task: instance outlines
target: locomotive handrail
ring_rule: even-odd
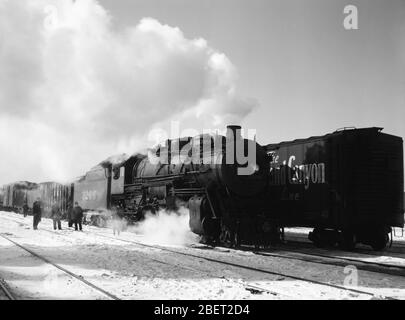
[[[205,187],[205,191],[207,198],[208,201],[212,212],[215,218],[217,218],[217,216],[213,207],[210,197],[208,193],[208,191]]]
[[[171,178],[171,179],[184,177],[185,176],[187,175],[199,173],[199,171],[188,171],[188,172],[177,174],[170,174],[158,176],[144,176],[135,178],[134,180],[138,182],[136,182],[131,184],[125,184],[124,186],[128,187],[129,186],[139,185],[144,183],[144,180],[148,181],[153,180],[157,181],[164,180]]]
[[[348,130],[352,130],[357,128],[354,126],[350,126],[348,127],[342,127],[335,130],[335,132],[338,132]]]
[[[206,193],[205,188],[175,188],[174,190],[175,194],[199,194],[197,193],[203,194],[201,193]]]

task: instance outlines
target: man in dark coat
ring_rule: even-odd
[[[29,207],[28,206],[27,202],[25,202],[22,208],[23,210],[23,214],[25,218],[28,214]]]
[[[37,198],[33,205],[33,229],[36,230],[39,223],[41,221],[42,209],[41,207],[42,205],[40,201],[40,198]]]
[[[76,232],[78,230],[78,226],[79,226],[79,230],[82,231],[82,224],[83,214],[83,210],[78,204],[78,202],[75,202],[75,206],[73,209],[73,213],[75,228]]]
[[[61,230],[61,222],[62,214],[60,209],[57,203],[56,203],[52,206],[51,213],[51,217],[53,221],[53,226],[54,230],[56,230],[58,226],[58,230]]]
[[[67,211],[67,213],[68,227],[72,227],[73,225],[73,219],[74,221],[73,212],[73,208],[72,204],[69,203]]]

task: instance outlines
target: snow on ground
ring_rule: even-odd
[[[34,297],[37,299],[56,299],[60,298],[73,299],[84,296],[90,299],[105,299],[105,296],[99,294],[90,288],[82,284],[57,268],[34,257],[22,249],[14,246],[10,246],[10,242],[3,238],[0,238],[1,258],[1,276],[6,279],[8,283],[12,283],[16,287],[21,288],[17,294],[21,297]]]
[[[151,243],[149,237],[133,233],[129,230],[114,238],[112,230],[87,226],[83,226],[83,232],[76,232],[64,222],[62,231],[53,231],[51,219],[42,219],[38,230],[32,230],[32,217],[23,217],[14,213],[0,212],[0,233],[42,255],[52,261],[122,299],[315,299],[371,299],[369,296],[276,275],[267,274],[228,265],[223,265],[200,258],[190,257],[121,241],[120,239],[133,240],[144,243]],[[107,297],[46,263],[33,257],[27,252],[0,237],[0,278],[4,279],[18,298],[29,299],[103,299]],[[212,250],[202,246],[170,245],[171,249],[200,256],[241,264],[272,271],[340,285],[345,285],[348,276],[344,268],[288,259],[259,256],[253,253],[220,248]],[[405,299],[405,282],[403,277],[385,275],[364,271],[358,271],[358,285],[353,288],[381,295],[393,296]],[[251,290],[251,286],[266,289],[271,292]]]

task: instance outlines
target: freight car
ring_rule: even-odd
[[[308,238],[318,246],[339,244],[348,249],[354,248],[356,242],[367,244],[378,250],[384,249],[389,241],[389,234],[393,226],[404,227],[404,202],[403,143],[402,138],[380,132],[382,128],[372,128],[341,130],[330,134],[267,145],[266,149],[270,159],[270,169],[268,195],[269,215],[283,226],[301,226],[314,228]]]
[[[3,199],[2,210],[9,211],[20,212],[24,204],[27,200],[27,195],[33,190],[37,188],[37,184],[32,182],[24,181],[20,181],[3,186]]]
[[[31,211],[34,203],[38,198],[42,201],[43,216],[49,216],[53,203],[57,203],[63,212],[66,212],[68,204],[72,202],[72,191],[70,185],[65,185],[55,182],[33,183],[24,181],[22,182],[18,182],[6,185],[3,188],[4,192],[3,199],[3,206],[2,210],[13,211],[18,213],[22,211],[22,207],[26,203]]]
[[[0,189],[0,211],[3,207],[4,191],[4,189],[2,186]]]
[[[43,182],[38,184],[37,188],[30,190],[27,195],[27,202],[29,207],[32,208],[33,203],[38,197],[42,203],[43,217],[50,217],[51,209],[54,204],[57,204],[61,210],[62,214],[66,215],[69,204],[71,205],[73,200],[73,188],[71,184],[63,184],[55,182]]]

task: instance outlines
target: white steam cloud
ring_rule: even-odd
[[[177,211],[172,211],[161,209],[155,213],[147,212],[144,219],[134,224],[129,224],[125,219],[121,219],[113,216],[112,212],[105,209],[101,215],[107,218],[106,227],[116,231],[127,231],[142,236],[142,240],[146,243],[164,245],[187,245],[197,243],[199,242],[199,236],[195,234],[190,230],[189,223],[189,210],[182,205]],[[101,214],[97,212],[87,212],[86,216],[89,221],[92,214],[98,216]]]
[[[198,243],[199,237],[190,230],[189,223],[189,213],[188,209],[181,207],[177,212],[173,212],[164,210],[160,210],[155,214],[150,213],[146,214],[145,219],[135,226],[130,226],[128,230],[134,232],[143,236],[143,241],[153,244],[166,245],[186,245],[196,243]]]
[[[145,147],[145,138],[149,129],[155,126],[163,126],[173,119],[186,121],[192,126],[219,127],[229,122],[238,121],[248,114],[256,104],[253,100],[239,97],[236,92],[237,73],[235,67],[224,54],[210,47],[204,39],[187,39],[179,28],[165,25],[152,18],[144,18],[136,25],[117,30],[112,24],[110,14],[95,0],[0,0],[0,146],[2,153],[0,168],[1,183],[17,180],[62,180],[75,177],[108,156],[118,152],[134,152],[137,148]]]

